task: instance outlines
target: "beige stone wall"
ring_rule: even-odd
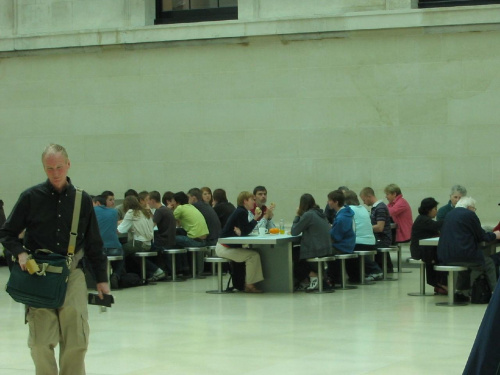
[[[113,47],[0,58],[0,193],[8,213],[21,190],[44,179],[40,161],[40,152],[48,142],[59,142],[67,147],[72,162],[71,175],[75,183],[94,194],[109,188],[120,197],[126,189],[185,190],[206,185],[212,188],[224,187],[233,203],[238,192],[262,183],[268,187],[270,200],[278,203],[277,216],[291,222],[301,193],[311,192],[323,207],[328,191],[345,184],[356,191],[371,185],[382,199],[384,185],[398,183],[415,211],[421,199],[431,195],[445,205],[451,184],[464,184],[478,201],[478,214],[484,223],[498,222],[500,154],[496,137],[500,115],[500,31],[491,26],[482,30],[423,29],[350,32],[342,37],[310,39],[275,36],[247,38],[242,44],[219,41],[165,45],[161,48],[131,48]]]

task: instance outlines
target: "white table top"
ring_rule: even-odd
[[[439,241],[439,237],[435,237],[431,238],[423,239],[419,240],[419,245],[424,246],[437,246]]]
[[[252,235],[233,237],[219,238],[218,242],[222,244],[228,244],[226,245],[235,244],[263,244],[274,245],[280,242],[287,242],[295,240],[300,238],[300,236],[294,236],[286,234],[278,234],[274,235],[272,234],[258,235],[254,235],[250,234]]]

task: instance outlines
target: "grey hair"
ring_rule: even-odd
[[[461,198],[460,198],[455,207],[463,207],[461,208],[475,207],[476,203],[476,200],[469,196],[465,196]]]
[[[467,191],[466,188],[461,185],[457,185],[459,184],[452,186],[450,195],[452,195],[456,192],[460,193],[462,197],[465,197],[467,195]]]

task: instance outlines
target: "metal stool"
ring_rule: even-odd
[[[382,281],[394,281],[398,280],[397,278],[389,277],[387,275],[387,257],[388,253],[398,251],[398,248],[389,247],[387,248],[377,248],[377,251],[383,254],[383,277]]]
[[[435,304],[438,306],[461,306],[468,305],[468,302],[456,302],[454,299],[455,290],[454,283],[454,276],[455,272],[467,271],[468,269],[467,267],[459,266],[454,266],[437,265],[433,268],[437,271],[448,272],[448,302],[440,302]]]
[[[401,243],[395,243],[397,244],[389,247],[394,248],[398,249],[397,250],[397,265],[398,269],[397,273],[410,273],[413,271],[409,270],[403,270],[402,265],[402,256]]]
[[[188,247],[184,249],[188,250],[187,251],[192,253],[192,267],[193,279],[203,279],[206,277],[199,275],[197,275],[196,265],[196,261],[197,253],[209,251],[206,247]]]
[[[215,252],[216,246],[208,246],[206,247],[208,254],[209,252],[209,256],[216,257],[216,253]],[[211,264],[212,270],[212,275],[216,275],[216,264],[214,263]]]
[[[425,279],[426,277],[425,264],[426,263],[421,260],[413,259],[411,258],[407,261],[412,264],[419,264],[420,266],[420,292],[408,293],[409,296],[431,296],[435,294],[433,293],[426,293],[425,290]]]
[[[187,251],[187,250],[183,248],[181,249],[165,249],[162,251],[166,254],[170,254],[172,257],[172,281],[175,282],[181,282],[186,280],[184,279],[178,279],[176,273],[176,254],[180,254],[188,252]]]
[[[344,290],[352,289],[356,289],[357,287],[358,286],[351,285],[347,285],[346,281],[347,277],[346,273],[345,262],[346,259],[351,259],[358,258],[358,254],[338,254],[340,255],[335,255],[335,260],[340,260],[341,262],[341,286],[339,287],[335,287],[335,289]]]
[[[157,256],[157,252],[136,252],[134,255],[141,258],[141,274],[143,281],[146,281],[146,266],[145,261],[147,256],[148,257]]]
[[[332,256],[328,256],[326,257],[318,257],[306,259],[307,262],[311,262],[318,263],[318,273],[319,289],[317,290],[312,290],[309,292],[322,293],[331,293],[335,291],[332,289],[324,290],[323,287],[323,271],[325,263],[325,262],[330,261],[334,261],[336,257]]]
[[[370,285],[375,284],[375,281],[366,281],[365,278],[365,257],[367,256],[371,256],[376,254],[376,250],[360,250],[358,251],[354,251],[354,254],[358,255],[358,256],[360,260],[360,285]]]
[[[207,257],[206,259],[205,257],[205,262],[211,263],[217,265],[218,285],[218,289],[216,290],[212,290],[206,291],[206,293],[213,294],[217,294],[232,293],[229,291],[224,291],[223,288],[222,266],[222,263],[229,263],[230,261],[229,259],[218,257]]]

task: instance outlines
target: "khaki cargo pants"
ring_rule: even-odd
[[[58,309],[32,308],[27,308],[27,320],[29,327],[29,334],[28,343],[35,366],[37,375],[85,375],[85,369],[84,360],[88,345],[89,332],[87,302],[87,289],[83,270],[79,268],[71,271],[68,283],[65,301],[62,307]],[[59,344],[59,353],[59,373],[54,352],[54,348]]]

